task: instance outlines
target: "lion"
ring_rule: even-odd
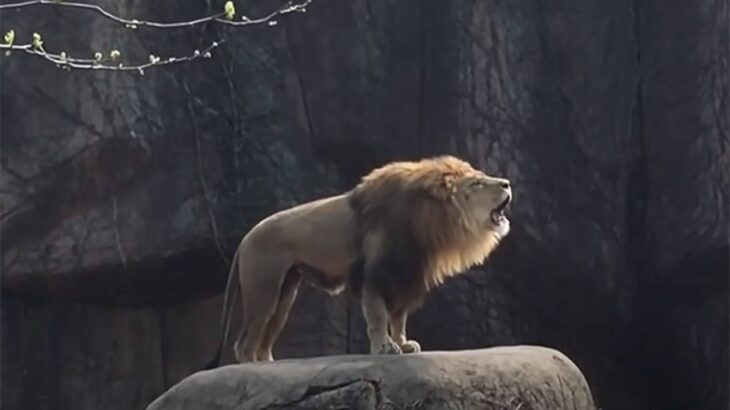
[[[273,361],[272,348],[285,324],[301,283],[306,282],[335,296],[347,288],[358,298],[366,323],[370,354],[400,354],[421,352],[419,342],[406,338],[406,322],[409,314],[421,307],[427,294],[445,280],[484,262],[511,229],[505,211],[512,199],[510,182],[506,179],[489,176],[458,157],[445,155],[412,161],[391,162],[371,171],[350,191],[299,205],[275,213],[260,221],[241,240],[233,257],[224,296],[221,334],[216,355],[206,368],[217,367],[228,336],[233,300],[240,292],[244,327],[234,346],[236,361],[241,362]]]

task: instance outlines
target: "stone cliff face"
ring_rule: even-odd
[[[62,71],[21,54],[2,59],[2,358],[3,409],[127,409],[144,407],[163,390],[201,366],[213,352],[228,259],[238,240],[254,222],[274,210],[349,188],[361,174],[386,161],[449,152],[463,157],[489,172],[514,181],[513,232],[486,266],[451,282],[432,295],[409,327],[425,349],[455,349],[533,342],[558,348],[579,363],[603,409],[683,408],[722,409],[728,398],[728,286],[730,205],[729,6],[723,1],[537,2],[315,1],[305,13],[282,18],[277,25],[236,30],[218,28],[131,32],[85,14],[44,7],[3,14],[2,29],[14,27],[20,37],[42,31],[48,48],[78,54],[118,48],[135,59],[184,54],[224,37],[228,40],[213,58],[136,75]],[[360,307],[307,289],[301,294],[277,348],[278,358],[366,351]],[[184,6],[166,1],[146,5],[106,1],[101,4],[122,14],[158,20],[184,19],[208,13],[204,4]],[[239,11],[259,15],[278,6],[274,1],[238,5]]]

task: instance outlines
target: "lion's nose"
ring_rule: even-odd
[[[506,190],[510,189],[510,182],[506,180],[502,180],[498,182],[498,186]]]

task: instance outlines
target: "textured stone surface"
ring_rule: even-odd
[[[421,409],[469,409],[502,410],[521,408],[537,410],[595,409],[589,386],[579,369],[569,358],[556,350],[533,346],[512,346],[457,352],[435,352],[398,356],[366,355],[332,356],[324,358],[283,360],[274,363],[234,365],[195,374],[181,381],[148,406],[146,410],[267,409],[321,409],[325,408],[372,409],[414,408]]]
[[[117,48],[134,60],[186,54],[224,36],[228,42],[210,59],[135,75],[63,71],[21,54],[0,58],[1,116],[2,358],[3,409],[136,409],[202,365],[214,350],[221,292],[232,247],[255,221],[276,209],[348,188],[360,174],[388,160],[447,152],[459,155],[488,171],[514,181],[513,232],[488,263],[437,291],[409,323],[409,331],[427,349],[463,349],[515,343],[538,343],[559,348],[583,368],[603,409],[688,408],[723,410],[728,400],[728,288],[730,156],[728,6],[726,1],[587,1],[571,2],[315,0],[307,12],[281,19],[277,25],[236,30],[128,31],[83,13],[50,7],[3,13],[0,28],[15,27],[19,40],[41,31],[49,49],[79,55]],[[360,307],[304,289],[274,354],[281,358],[366,351]],[[168,21],[207,14],[206,3],[111,1],[98,2],[121,14]],[[260,16],[280,3],[270,0],[237,4],[238,11]]]

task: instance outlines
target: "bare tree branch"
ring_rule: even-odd
[[[245,26],[270,22],[274,24],[273,18],[294,12],[306,12],[306,6],[310,4],[312,0],[305,0],[300,3],[288,2],[278,9],[262,17],[252,19],[244,15],[242,16],[240,21],[236,21],[226,18],[227,11],[223,11],[206,17],[188,21],[165,23],[134,19],[127,19],[116,15],[107,11],[98,5],[74,2],[63,2],[55,0],[29,0],[31,1],[20,2],[0,5],[0,11],[12,9],[16,9],[39,5],[46,6],[65,7],[89,10],[93,11],[116,23],[123,24],[128,28],[134,29],[138,27],[147,27],[167,29],[174,28],[186,28],[205,23],[212,22],[233,26]]]
[[[94,11],[113,22],[123,24],[128,28],[133,29],[140,27],[163,28],[163,29],[191,27],[205,23],[213,22],[236,27],[267,23],[271,25],[276,25],[276,17],[295,12],[304,12],[312,0],[304,0],[298,4],[290,0],[277,9],[259,18],[250,18],[244,15],[237,21],[233,20],[235,13],[235,8],[232,1],[226,2],[224,11],[205,17],[187,21],[165,23],[134,19],[123,18],[110,12],[95,4],[72,2],[63,2],[55,0],[31,0],[27,1],[0,5],[0,11],[24,8],[34,6],[49,6],[64,7]],[[117,50],[112,50],[107,58],[97,52],[93,58],[77,58],[68,56],[65,52],[55,53],[46,52],[40,33],[33,33],[33,42],[21,44],[15,44],[15,30],[10,30],[5,35],[4,42],[0,44],[0,50],[6,50],[6,57],[11,50],[21,51],[34,56],[42,58],[64,69],[85,69],[119,71],[136,71],[143,75],[146,68],[184,62],[188,62],[202,57],[207,58],[211,57],[211,51],[219,46],[224,40],[215,41],[208,47],[202,51],[196,50],[191,56],[171,57],[164,59],[151,54],[148,62],[134,65],[127,65],[115,62],[122,54]]]
[[[225,40],[213,41],[213,43],[202,51],[196,50],[192,55],[162,59],[154,55],[150,55],[150,61],[146,63],[135,65],[124,65],[121,63],[114,65],[105,64],[101,57],[96,59],[90,59],[72,58],[68,56],[64,52],[57,54],[47,52],[42,45],[36,46],[32,44],[14,45],[0,44],[0,49],[13,50],[22,51],[29,54],[40,57],[57,65],[62,68],[67,68],[117,71],[136,71],[143,75],[145,69],[152,67],[192,61],[201,58],[210,58],[212,50],[221,45]]]

